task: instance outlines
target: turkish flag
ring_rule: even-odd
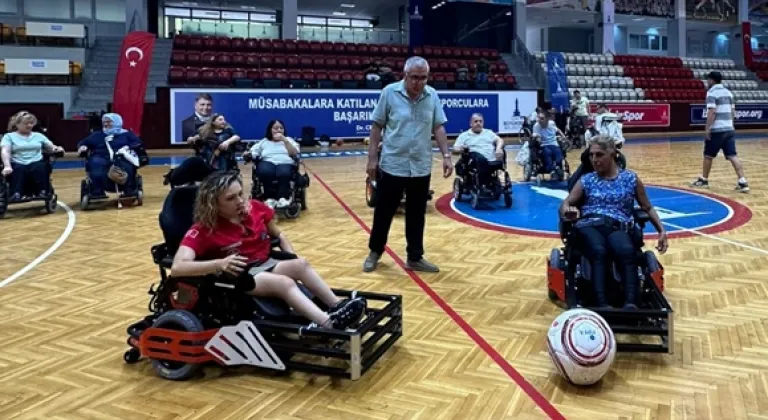
[[[744,61],[747,68],[752,68],[754,61],[754,57],[752,47],[751,38],[751,22],[747,21],[742,23],[742,36]]]
[[[123,119],[123,128],[132,130],[136,135],[140,136],[145,97],[155,39],[155,35],[147,32],[137,31],[126,34],[121,49],[114,87],[112,112],[120,114]]]

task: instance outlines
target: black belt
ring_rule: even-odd
[[[598,215],[586,215],[581,218],[577,224],[578,227],[589,227],[606,226],[613,229],[628,232],[633,228],[634,224],[633,222],[621,222],[608,216]]]

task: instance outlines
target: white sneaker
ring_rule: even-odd
[[[291,201],[287,199],[283,198],[280,198],[277,203],[277,206],[280,208],[286,207],[290,205],[291,203]]]
[[[275,208],[277,201],[273,199],[267,199],[265,203],[268,206],[273,209]]]

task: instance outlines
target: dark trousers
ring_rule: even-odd
[[[553,171],[556,169],[563,158],[561,149],[559,145],[547,145],[542,147],[543,162],[546,171],[549,172]]]
[[[46,163],[42,160],[25,165],[11,162],[11,166],[13,170],[11,177],[11,195],[18,194],[21,196],[28,195],[36,195],[44,191],[48,194],[50,193],[49,178]],[[24,188],[28,185],[32,186],[30,183],[31,180],[34,187],[30,189]]]
[[[107,190],[116,191],[114,183],[109,179],[108,175],[109,169],[112,164],[109,160],[101,156],[92,156],[87,160],[86,167],[91,183],[90,196],[97,197],[105,195]],[[125,185],[119,186],[119,191],[125,195],[132,195],[136,194],[136,168],[129,162],[123,159],[116,159],[113,163],[126,172],[128,176]]]
[[[606,226],[578,227],[582,252],[592,265],[592,271],[591,275],[597,299],[599,305],[604,305],[608,303],[606,292],[606,272],[610,261],[615,260],[618,266],[624,282],[625,294],[625,304],[636,304],[637,293],[639,285],[636,259],[636,248],[629,233]]]
[[[397,177],[382,171],[375,190],[377,195],[372,229],[369,241],[369,249],[379,254],[383,254],[393,218],[397,211],[404,193],[406,197],[405,220],[405,233],[407,245],[406,249],[408,261],[420,261],[424,254],[423,237],[425,227],[426,209],[428,198],[431,175],[420,177]]]
[[[291,187],[290,183],[293,172],[294,165],[290,164],[275,164],[271,162],[262,161],[258,164],[257,173],[258,177],[264,186],[264,193],[266,198],[278,199],[282,198],[289,199],[291,195]]]
[[[482,154],[475,152],[471,152],[470,155],[471,161],[475,166],[476,171],[478,176],[478,181],[480,185],[485,185],[489,184],[491,172],[502,167],[502,161],[496,160],[490,163]]]

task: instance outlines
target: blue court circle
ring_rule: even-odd
[[[473,209],[467,201],[458,202],[454,200],[452,194],[445,195],[437,201],[436,206],[441,213],[457,221],[475,226],[497,231],[541,237],[559,237],[558,226],[558,208],[567,194],[565,183],[545,183],[538,186],[531,183],[518,183],[513,185],[513,205],[509,210],[504,207],[503,199],[482,202],[478,209]],[[737,228],[750,220],[753,214],[746,206],[733,200],[707,193],[664,186],[646,185],[647,193],[664,224],[669,237],[679,237],[695,235],[694,231],[704,233],[715,233]],[[656,231],[652,224],[648,224],[645,229],[646,236],[654,236]]]

